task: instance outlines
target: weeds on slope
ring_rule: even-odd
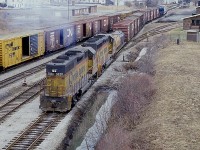
[[[137,149],[148,149],[148,146],[150,146],[150,142],[139,139],[135,140],[131,132],[140,124],[141,120],[141,116],[151,102],[156,91],[156,89],[153,81],[153,77],[156,72],[154,68],[154,60],[158,49],[165,48],[169,43],[169,39],[166,35],[161,35],[161,36],[154,38],[154,42],[148,43],[146,45],[148,48],[147,54],[140,59],[140,60],[133,64],[131,56],[135,56],[131,53],[129,58],[131,65],[127,70],[132,68],[136,69],[137,73],[131,75],[127,74],[128,75],[120,79],[120,83],[116,87],[118,93],[117,97],[117,101],[112,109],[112,113],[107,130],[101,138],[96,146],[96,150],[107,150],[105,149],[114,150],[119,150],[124,149],[128,150]]]

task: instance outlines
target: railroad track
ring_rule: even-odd
[[[44,80],[44,79],[41,81],[40,81],[21,93],[17,96],[6,103],[4,105],[0,106],[0,122],[4,122],[2,121],[13,112],[21,106],[32,99],[32,98],[36,96],[40,93],[42,89],[39,84],[40,83]],[[131,40],[132,43],[126,47],[126,45],[120,50],[118,54],[122,51],[123,51],[124,47],[129,48],[133,46],[143,40],[147,38],[147,34],[148,32],[148,37],[165,32],[166,32],[172,29],[173,28],[166,29],[164,28],[169,27],[169,24],[166,25],[160,26],[151,30],[146,33],[143,34],[138,37]],[[33,73],[38,72],[45,68],[45,64],[43,64],[39,66],[29,70],[25,72],[27,76]],[[15,81],[20,79],[21,78],[19,77],[24,78],[24,73],[19,74],[15,76],[12,77],[11,81],[8,81],[7,84],[15,82]],[[16,76],[20,76],[16,79],[15,78]],[[1,83],[0,81],[0,84],[2,87]]]
[[[65,114],[53,113],[43,113],[21,133],[20,134],[20,135],[14,138],[8,143],[9,144],[2,149],[11,150],[22,150],[26,149],[28,150],[33,149],[40,145],[40,144],[45,138],[57,125],[64,118]]]
[[[8,145],[4,147],[4,149],[11,150],[15,150],[20,149],[18,150],[25,149],[33,149],[40,145],[48,134],[52,131],[54,130],[54,129],[57,125],[66,115],[67,114],[49,113],[43,113],[32,123],[22,132],[16,137],[8,143]],[[155,28],[147,32],[150,34],[147,36],[152,36],[158,34],[166,32],[172,29],[173,28],[168,28],[166,29],[164,28],[170,26],[168,25],[163,25],[165,26]],[[145,33],[140,36],[136,38],[131,40],[131,42],[133,42],[131,46],[135,45],[137,43],[146,38],[146,33]],[[24,91],[23,93],[26,95],[25,93],[28,93],[28,91]],[[124,50],[123,46],[120,52]],[[23,101],[21,105],[23,105],[24,102]],[[0,111],[1,113],[1,109],[0,107]],[[15,107],[13,110],[14,111]]]
[[[1,81],[0,82],[0,89],[4,87],[5,87],[10,84],[15,83],[15,82],[25,78],[35,73],[42,71],[44,68],[45,70],[46,63],[44,64],[42,64],[26,71],[24,72],[22,72],[11,77],[5,79]]]
[[[38,96],[43,89],[40,84],[41,83],[45,80],[43,79],[33,85],[29,87],[24,91],[19,94],[15,97],[10,100],[1,106],[0,107],[0,123],[1,123],[10,115],[15,111],[21,106],[26,103],[32,100],[33,100],[34,97]]]
[[[131,39],[129,43],[131,44],[126,44],[128,45],[124,47],[127,48],[125,49],[133,47],[134,45],[142,41],[143,40],[155,35],[161,34],[169,31],[178,27],[176,26],[179,24],[175,23],[172,23],[168,24],[161,26],[155,28],[150,30],[135,38]]]

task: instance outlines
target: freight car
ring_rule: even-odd
[[[44,44],[44,31],[40,30],[34,30],[34,31],[19,33],[21,34],[16,34],[4,35],[0,36],[0,69],[2,70],[4,69],[31,59],[38,57],[43,55],[45,51]]]
[[[162,5],[158,7],[159,15],[160,16],[162,16],[167,13],[167,7],[163,5]]]
[[[107,15],[98,16],[98,15],[91,17],[91,16],[86,19],[82,19],[73,21],[61,26],[52,27],[46,28],[42,30],[36,30],[28,32],[15,34],[5,35],[0,36],[0,69],[3,70],[7,68],[18,64],[23,62],[61,49],[69,46],[100,33],[105,33],[111,31],[116,31],[115,24],[120,24],[121,28],[116,28],[125,32],[126,37],[126,41],[129,41],[133,36],[139,32],[145,23],[155,19],[155,12],[159,10],[155,9],[152,9],[145,11],[140,11],[140,15],[136,12],[131,11],[119,12]],[[130,18],[129,17],[129,21],[124,19],[131,16],[135,13],[136,19]],[[141,12],[145,14],[143,16]],[[126,24],[124,28],[124,24]]]
[[[76,102],[78,98],[87,88],[90,84],[90,79],[97,76],[101,75],[103,68],[106,67],[106,64],[110,59],[120,48],[124,43],[124,35],[121,31],[117,31],[110,34],[100,34],[93,37],[89,39],[81,46],[79,46],[69,49],[65,54],[58,57],[46,65],[46,78],[47,76],[46,82],[44,86],[44,91],[41,95],[40,100],[40,108],[44,111],[54,111],[65,112],[70,110]]]
[[[124,32],[125,36],[125,40],[127,43],[131,39],[142,29],[145,24],[159,17],[160,17],[160,15],[158,9],[149,9],[145,11],[141,11],[136,12],[129,16],[125,19],[114,24],[113,25],[112,29],[114,30],[112,31],[120,30]]]

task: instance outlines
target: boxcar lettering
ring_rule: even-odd
[[[11,53],[9,55],[10,59],[11,58],[15,56],[15,52]]]
[[[104,28],[106,25],[106,20],[104,20]]]
[[[72,33],[71,29],[67,29],[68,35],[67,33],[67,37],[72,37],[73,33]]]
[[[91,22],[89,25],[89,28],[91,31],[92,27]]]
[[[50,35],[50,42],[51,48],[54,48],[55,46],[55,42],[54,44],[55,38],[54,32],[51,32]]]

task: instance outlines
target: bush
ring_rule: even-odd
[[[126,71],[131,70],[137,70],[138,68],[137,64],[133,62],[129,63],[127,63],[123,65],[123,67]]]
[[[155,90],[151,76],[144,74],[135,74],[135,75],[122,78],[121,79],[120,83],[117,85],[118,95],[116,96],[117,100],[112,109],[111,118],[110,118],[108,127],[105,134],[102,136],[97,145],[95,149],[100,150],[100,149],[119,150],[124,149],[129,150],[133,149],[132,138],[131,133],[130,131],[134,129],[136,124],[138,124],[139,119],[142,113],[146,107],[151,101],[153,94],[154,96]]]
[[[127,115],[130,120],[130,121],[134,123],[135,124],[141,113],[142,109],[150,103],[152,96],[155,92],[155,89],[153,85],[152,79],[149,75],[143,74],[134,74],[136,75],[126,77],[122,79],[118,88],[118,95],[117,99],[118,99],[117,103],[114,105],[113,109],[113,113],[116,119],[123,118]]]
[[[126,1],[125,0],[124,5],[128,7],[132,7],[132,3],[130,1]]]

